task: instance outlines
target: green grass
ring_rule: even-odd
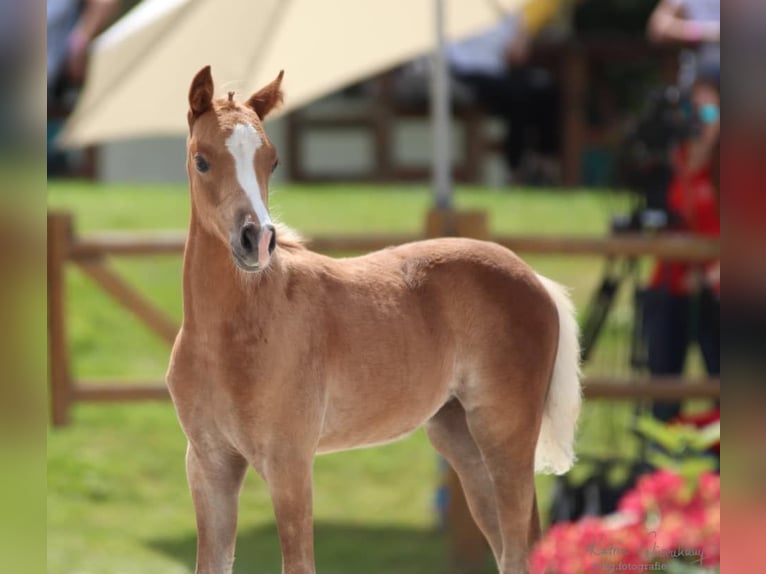
[[[425,213],[430,206],[431,196],[426,186],[337,185],[285,185],[272,190],[270,209],[280,219],[304,233],[352,231],[421,232]],[[607,232],[609,214],[627,207],[626,195],[608,192],[523,190],[505,193],[478,188],[459,188],[456,198],[457,206],[463,208],[481,208],[489,210],[491,231],[525,233],[567,233],[585,235]],[[82,231],[124,229],[175,229],[187,227],[189,209],[188,192],[185,186],[165,185],[140,186],[84,184],[80,182],[54,182],[49,189],[49,207],[73,210],[77,215],[78,226]]]
[[[52,574],[192,573],[195,539],[193,510],[184,475],[185,442],[169,403],[76,406],[70,427],[48,431],[48,572]],[[434,527],[433,496],[439,478],[434,454],[422,431],[410,438],[390,446],[319,457],[315,467],[316,497],[315,505],[318,569],[325,574],[399,574],[444,573],[448,568],[445,536]],[[74,375],[83,377],[162,379],[170,348],[135,321],[74,268],[67,274],[67,300]],[[431,199],[425,187],[286,186],[272,194],[272,209],[281,219],[305,234],[340,232],[420,232]],[[610,212],[624,208],[626,198],[584,191],[563,192],[529,191],[502,193],[480,189],[460,189],[456,200],[459,207],[487,209],[493,232],[534,233],[604,234]],[[72,183],[50,184],[49,207],[74,212],[78,232],[101,230],[183,229],[188,223],[188,191],[178,186],[127,187]],[[266,489],[255,476],[249,476],[242,496],[236,572],[279,572],[279,549]],[[180,257],[161,256],[150,259],[113,261],[115,268],[171,315],[180,319]],[[573,287],[575,298],[581,305],[596,284],[602,264],[595,260],[559,257],[536,257],[529,260],[542,273]],[[592,451],[622,453],[626,443],[603,422],[628,420],[630,408],[589,404],[582,419],[583,446]],[[551,482],[541,479],[540,490],[545,505]],[[627,319],[627,306],[618,308],[617,318]],[[606,351],[619,344],[605,340]],[[625,331],[618,319],[615,335]]]
[[[48,563],[51,574],[80,572],[105,573],[180,573],[193,571],[195,548],[194,516],[184,474],[185,440],[178,427],[170,403],[79,407],[73,425],[49,435]],[[422,564],[443,564],[446,556],[443,537],[433,533],[430,504],[437,479],[433,454],[421,433],[411,439],[379,449],[342,453],[317,459],[315,473],[318,564],[323,572],[356,573],[359,565],[373,559],[371,572],[423,572]],[[260,480],[251,472],[242,493],[236,572],[279,572],[279,548],[268,494]]]

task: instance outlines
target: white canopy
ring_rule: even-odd
[[[436,36],[433,0],[144,0],[102,35],[94,44],[84,91],[62,134],[62,145],[79,146],[102,141],[136,136],[182,134],[186,130],[187,89],[195,72],[210,63],[221,94],[232,89],[245,96],[273,79],[280,70],[285,69],[284,89],[286,97],[283,113],[356,81],[433,50]],[[446,38],[459,40],[497,22],[500,17],[518,8],[526,0],[444,0]]]

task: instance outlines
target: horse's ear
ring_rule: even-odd
[[[208,65],[201,69],[195,76],[191,84],[189,94],[189,122],[211,109],[214,92],[214,86],[211,71],[211,67]]]
[[[277,78],[254,94],[247,100],[247,105],[254,110],[260,119],[264,119],[268,114],[282,103],[283,99],[283,93],[281,90],[281,84],[284,74],[283,70],[278,73]]]

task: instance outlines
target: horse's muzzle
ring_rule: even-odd
[[[269,263],[276,246],[276,231],[273,225],[269,224],[259,226],[252,222],[245,222],[231,240],[231,249],[235,262],[243,271],[252,272],[264,269]]]

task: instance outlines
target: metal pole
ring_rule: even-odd
[[[433,174],[432,173],[436,207],[440,209],[452,209],[452,202],[451,146],[450,111],[450,98],[449,75],[446,56],[445,5],[445,0],[434,0],[436,43],[432,64],[431,109],[432,120]]]

